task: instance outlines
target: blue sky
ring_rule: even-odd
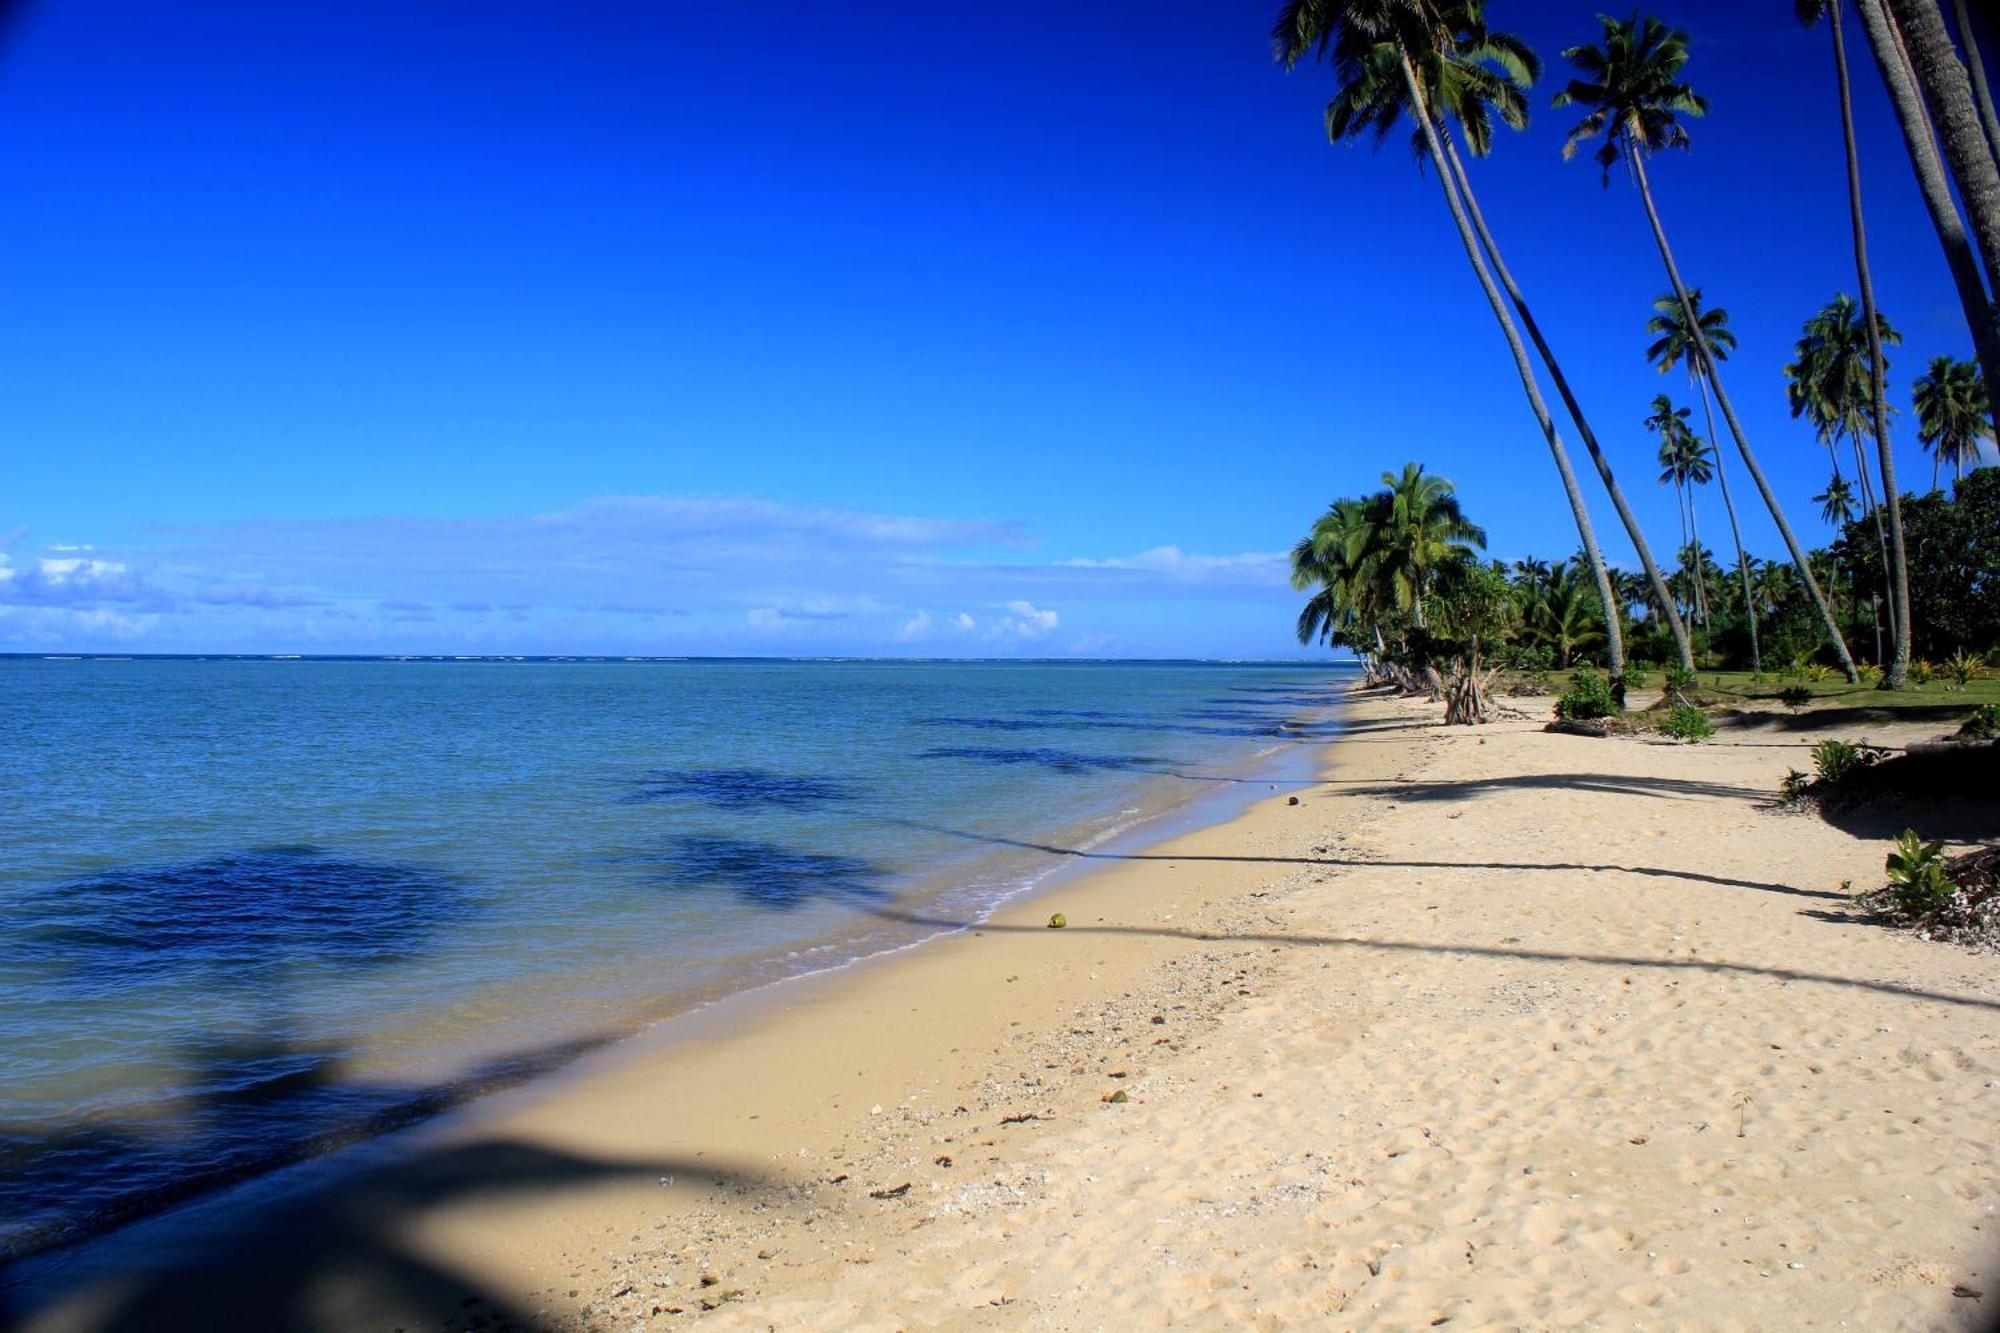
[[[1411,458],[1452,476],[1501,557],[1567,554],[1576,544],[1547,456],[1431,181],[1401,146],[1329,148],[1319,126],[1326,71],[1279,72],[1264,37],[1273,5],[1004,5],[946,23],[935,5],[762,3],[30,0],[0,54],[0,170],[10,184],[0,268],[0,650],[1284,655],[1296,652],[1280,554],[1327,502]],[[1801,319],[1853,281],[1827,38],[1800,33],[1787,6],[1687,0],[1660,10],[1695,38],[1690,76],[1714,103],[1691,152],[1657,162],[1654,179],[1685,271],[1734,317],[1733,395],[1797,527],[1813,534],[1827,456],[1785,409],[1781,371]],[[1678,525],[1639,423],[1653,392],[1687,390],[1642,363],[1646,303],[1664,285],[1634,192],[1558,155],[1560,47],[1596,35],[1590,4],[1494,0],[1494,24],[1523,31],[1549,63],[1533,127],[1474,168],[1485,208],[1662,551]],[[1878,295],[1908,342],[1893,358],[1893,394],[1935,353],[1969,354],[1966,333],[1872,66],[1856,65]],[[1906,418],[1897,440],[1907,489],[1930,477]],[[1597,490],[1593,514],[1615,560],[1630,557]],[[1745,510],[1754,549],[1779,550],[1768,521]],[[1712,495],[1704,532],[1725,531]]]

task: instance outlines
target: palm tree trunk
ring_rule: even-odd
[[[1804,584],[1820,614],[1841,668],[1849,683],[1858,683],[1859,677],[1845,641],[1824,594],[1747,441],[1704,338],[1697,336],[1700,326],[1665,233],[1652,194],[1642,151],[1631,151],[1626,157],[1633,167],[1641,198],[1668,276],[1689,328],[1698,331],[1690,344],[1713,391],[1748,472],[1760,491]]]
[[[1718,446],[1715,451],[1716,472],[1738,559],[1738,567],[1748,632],[1753,675],[1761,675],[1761,655],[1756,611],[1753,599],[1747,554],[1741,537],[1740,526],[1727,479],[1722,450]],[[1698,385],[1710,439],[1715,440],[1713,412],[1705,383]]]
[[[1938,235],[1987,384],[2000,384],[2000,307],[1992,302],[1943,169],[1922,98],[1908,69],[1899,39],[1881,0],[1857,0],[1856,6],[1903,135],[1917,183]],[[2000,395],[1992,405],[1996,427],[2000,427]]]
[[[1832,0],[1829,12],[1837,74],[1847,170],[1852,235],[1864,323],[1870,355],[1873,425],[1889,516],[1890,548],[1884,551],[1894,642],[1882,687],[1896,691],[1906,687],[1911,640],[1910,599],[1906,545],[1888,426],[1885,367],[1868,253],[1850,83],[1839,0]],[[1878,538],[1882,523],[1878,514]]]
[[[1955,17],[1966,64],[1989,148],[1996,160],[2000,160],[2000,117],[1996,111],[1986,76],[1983,57],[1965,0],[1954,0]]]
[[[1695,593],[1703,626],[1712,631],[1712,621],[1711,608],[1706,587],[1701,545],[1699,537],[1696,499],[1692,481],[1688,487],[1688,501],[1690,536],[1693,555],[1692,561],[1695,579]]]
[[[1885,0],[1901,31],[1925,101],[1938,128],[1945,157],[1965,206],[1974,240],[1990,284],[2000,277],[2000,170],[1979,121],[1968,78],[1934,0]]]
[[[1682,667],[1694,670],[1691,640],[1686,626],[1672,606],[1664,578],[1602,450],[1558,362],[1500,252],[1485,221],[1464,166],[1448,132],[1440,128],[1445,151],[1465,207],[1494,272],[1511,301],[1523,327],[1545,365],[1594,464],[1647,576],[1665,611]]]
[[[1465,250],[1505,338],[1530,405],[1549,446],[1573,514],[1586,557],[1590,561],[1606,618],[1607,656],[1613,696],[1623,702],[1625,669],[1621,618],[1618,600],[1593,531],[1585,503],[1563,444],[1537,384],[1524,345],[1482,255],[1442,149],[1437,130],[1430,116],[1428,104],[1406,49],[1397,48],[1413,111]]]

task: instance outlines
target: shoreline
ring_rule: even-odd
[[[688,996],[633,1016],[628,1023],[542,1048],[501,1052],[461,1079],[417,1089],[410,1105],[303,1146],[249,1173],[175,1193],[165,1204],[142,1207],[98,1230],[27,1252],[0,1267],[0,1274],[38,1306],[48,1291],[61,1292],[75,1274],[116,1274],[156,1247],[190,1258],[231,1243],[245,1219],[298,1205],[437,1143],[461,1140],[512,1106],[565,1096],[582,1081],[698,1039],[718,1024],[732,1029],[753,1023],[794,988],[884,965],[978,928],[1006,908],[1031,902],[1089,874],[1105,859],[1136,853],[1236,818],[1257,801],[1279,798],[1310,785],[1322,768],[1329,724],[1336,730],[1353,672],[1337,667],[1324,673],[1326,702],[1278,720],[1285,735],[1220,773],[1157,774],[1135,792],[1131,817],[1083,836],[1083,824],[1052,834],[1047,842],[1007,842],[1016,860],[1004,886],[949,883],[877,912],[881,921],[916,931],[910,938],[883,943],[857,931],[763,961],[759,975],[731,988]],[[1167,777],[1194,778],[1216,785],[1172,800]],[[835,956],[788,972],[800,956],[827,950]]]
[[[790,983],[627,1059],[580,1065],[567,1088],[504,1094],[461,1132],[271,1222],[254,1244],[205,1267],[102,1281],[28,1322],[36,1330],[110,1327],[142,1310],[149,1326],[630,1328],[698,1318],[717,1327],[1096,1327],[1192,1320],[1351,1327],[1459,1321],[1527,1325],[1976,1327],[1993,1300],[2000,1191],[2000,962],[1844,920],[1838,884],[1879,873],[1880,841],[1759,807],[1809,734],[1686,747],[1556,736],[1521,715],[1479,730],[1436,727],[1425,707],[1361,694],[1298,807],[1278,797],[1005,906],[986,923],[883,960]]]

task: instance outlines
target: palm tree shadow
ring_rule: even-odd
[[[1587,773],[1551,773],[1446,781],[1401,781],[1390,783],[1332,780],[1327,785],[1345,787],[1350,794],[1419,802],[1453,802],[1507,790],[1555,790],[1643,796],[1678,800],[1768,798],[1771,792],[1729,783],[1627,774]]]
[[[1611,863],[1388,860],[1333,856],[1324,854],[1305,856],[1100,851],[981,833],[911,820],[885,819],[885,823],[957,839],[1081,860],[1184,863],[1246,863],[1336,868],[1355,867],[1442,870],[1479,869],[1554,872],[1592,872],[1625,874],[1651,878],[1687,880],[1718,886],[1845,902],[1845,896],[1831,891],[1808,889],[1777,882],[1751,880],[1675,868]],[[932,925],[953,923],[925,922]]]
[[[505,1137],[436,1149],[386,1163],[357,1179],[300,1200],[250,1211],[187,1258],[165,1262],[125,1253],[114,1267],[95,1257],[74,1273],[57,1272],[0,1294],[0,1328],[32,1328],[45,1315],[53,1326],[88,1333],[135,1329],[166,1330],[260,1329],[275,1333],[321,1333],[329,1328],[421,1327],[527,1331],[557,1326],[559,1297],[551,1294],[548,1308],[532,1308],[474,1274],[425,1254],[407,1241],[427,1211],[442,1206],[490,1205],[612,1182],[687,1178],[740,1188],[767,1189],[770,1180],[695,1160],[587,1156]]]
[[[1364,937],[1251,932],[1237,933],[1158,926],[1070,925],[1060,930],[885,908],[876,913],[895,921],[941,930],[1032,934],[1049,938],[1092,935],[1135,936],[1209,944],[1247,944],[1388,953],[1421,953],[1638,969],[1769,977],[1777,980],[1846,987],[1953,1006],[2000,1011],[2000,1000],[1929,990],[1869,979],[1786,968],[1703,959],[1597,954],[1471,944],[1446,944]]]

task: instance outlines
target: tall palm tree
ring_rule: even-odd
[[[1836,472],[1841,471],[1835,446],[1845,440],[1852,448],[1864,502],[1871,508],[1878,500],[1861,441],[1875,434],[1871,381],[1872,345],[1899,345],[1903,338],[1878,312],[1874,322],[1875,339],[1871,340],[1859,304],[1842,292],[1805,321],[1795,347],[1795,360],[1785,366],[1788,401],[1794,418],[1803,417],[1814,427],[1818,440],[1827,447]]]
[[[1829,19],[1842,122],[1852,241],[1861,300],[1861,321],[1868,353],[1868,395],[1877,454],[1888,508],[1890,613],[1893,629],[1893,646],[1883,688],[1902,689],[1907,683],[1911,633],[1906,543],[1888,425],[1886,378],[1887,365],[1880,331],[1886,328],[1875,299],[1866,235],[1859,163],[1840,0],[1795,0],[1795,14],[1809,27],[1823,14]]]
[[[1820,514],[1837,535],[1856,518],[1857,512],[1853,487],[1842,477],[1835,473],[1822,493],[1813,497],[1813,501],[1820,506]]]
[[[1856,7],[1901,132],[1919,190],[1943,251],[1959,302],[1987,382],[2000,384],[2000,303],[1993,302],[1951,187],[1901,33],[1884,0],[1857,0]]]
[[[2000,164],[1980,122],[1973,91],[1936,0],[1882,0],[1901,34],[1916,81],[1933,117],[1943,149],[1971,225],[1972,236],[1990,281],[2000,281]]]
[[[1603,142],[1595,154],[1608,187],[1610,167],[1624,161],[1636,185],[1673,291],[1691,326],[1696,318],[1652,195],[1646,164],[1649,154],[1664,148],[1685,148],[1690,140],[1679,116],[1706,114],[1706,101],[1678,77],[1688,58],[1687,37],[1651,17],[1618,20],[1601,16],[1605,46],[1578,45],[1563,52],[1580,73],[1557,97],[1555,105],[1587,107],[1586,115],[1568,134],[1564,149],[1566,156],[1601,133]],[[1713,391],[1748,472],[1756,484],[1820,615],[1841,667],[1851,683],[1859,678],[1835,617],[1751,448],[1706,345],[1698,340],[1690,344]]]
[[[1913,406],[1917,415],[1919,440],[1933,456],[1933,491],[1940,489],[1939,467],[1949,461],[1956,481],[1961,478],[1968,460],[1977,467],[1979,442],[1995,438],[1987,392],[1976,362],[1937,355],[1913,385]]]
[[[1444,149],[1445,161],[1484,254],[1561,397],[1665,612],[1682,666],[1693,668],[1692,648],[1649,545],[1588,420],[1487,223],[1456,145],[1461,136],[1470,155],[1483,158],[1491,149],[1494,119],[1514,129],[1524,128],[1529,117],[1525,91],[1540,75],[1540,60],[1517,35],[1491,32],[1484,24],[1482,0],[1429,0],[1443,35],[1442,46],[1419,64],[1432,98],[1430,116]],[[1364,49],[1334,50],[1343,81],[1324,113],[1328,135],[1335,143],[1371,132],[1378,146],[1407,114],[1408,90],[1395,44],[1377,41]],[[1421,126],[1413,132],[1413,146],[1420,164],[1427,150]]]
[[[1686,366],[1689,382],[1699,395],[1710,441],[1718,440],[1710,392],[1701,368],[1702,361],[1693,355],[1693,342],[1698,333],[1709,360],[1723,361],[1738,344],[1723,307],[1704,309],[1701,287],[1689,289],[1685,308],[1671,291],[1655,298],[1645,331],[1656,336],[1646,349],[1646,357],[1663,375],[1680,363]],[[1713,448],[1714,465],[1735,549],[1753,673],[1761,673],[1761,650],[1756,601],[1751,594],[1751,558],[1745,547],[1721,449]]]
[[[1525,394],[1554,461],[1583,546],[1590,559],[1609,628],[1606,650],[1614,695],[1623,696],[1624,656],[1615,592],[1563,442],[1540,391],[1518,329],[1498,289],[1471,224],[1456,177],[1450,172],[1419,63],[1429,70],[1430,84],[1443,82],[1437,68],[1454,41],[1434,0],[1286,0],[1271,33],[1281,62],[1289,69],[1307,55],[1332,56],[1339,82],[1349,84],[1388,59],[1382,48],[1393,54],[1404,83],[1406,111],[1417,124],[1463,248],[1505,340]]]
[[[1895,569],[1882,505],[1872,480],[1862,438],[1875,435],[1878,421],[1872,394],[1882,345],[1901,343],[1901,336],[1877,313],[1871,338],[1857,302],[1839,293],[1823,309],[1807,320],[1795,348],[1796,360],[1785,367],[1788,397],[1794,417],[1805,416],[1829,451],[1836,478],[1840,473],[1836,443],[1844,439],[1852,446],[1862,510],[1873,522],[1885,588],[1890,588],[1891,649],[1884,684],[1898,678],[1894,647],[1900,641]]]
[[[1813,497],[1813,502],[1820,506],[1820,515],[1838,538],[1854,520],[1857,514],[1856,500],[1853,487],[1836,471],[1822,493]]]
[[[1984,60],[1966,0],[1954,0],[1954,15],[1982,126],[1993,154],[2000,159],[2000,113],[1996,108],[1986,75]]]
[[[1427,627],[1426,603],[1439,568],[1469,554],[1469,548],[1486,546],[1486,532],[1465,518],[1450,479],[1427,472],[1421,464],[1407,463],[1400,473],[1382,473],[1383,490],[1374,497],[1367,512],[1374,529],[1372,543],[1379,552],[1381,576],[1398,608],[1409,612],[1418,627]]]
[[[1659,437],[1658,455],[1660,483],[1674,485],[1681,516],[1681,546],[1684,553],[1691,543],[1698,543],[1690,485],[1698,470],[1705,482],[1712,474],[1706,457],[1713,453],[1687,423],[1692,409],[1675,407],[1667,395],[1659,394],[1652,401],[1652,411],[1642,424]],[[1705,588],[1697,578],[1693,586],[1692,613],[1703,625],[1708,624]]]

